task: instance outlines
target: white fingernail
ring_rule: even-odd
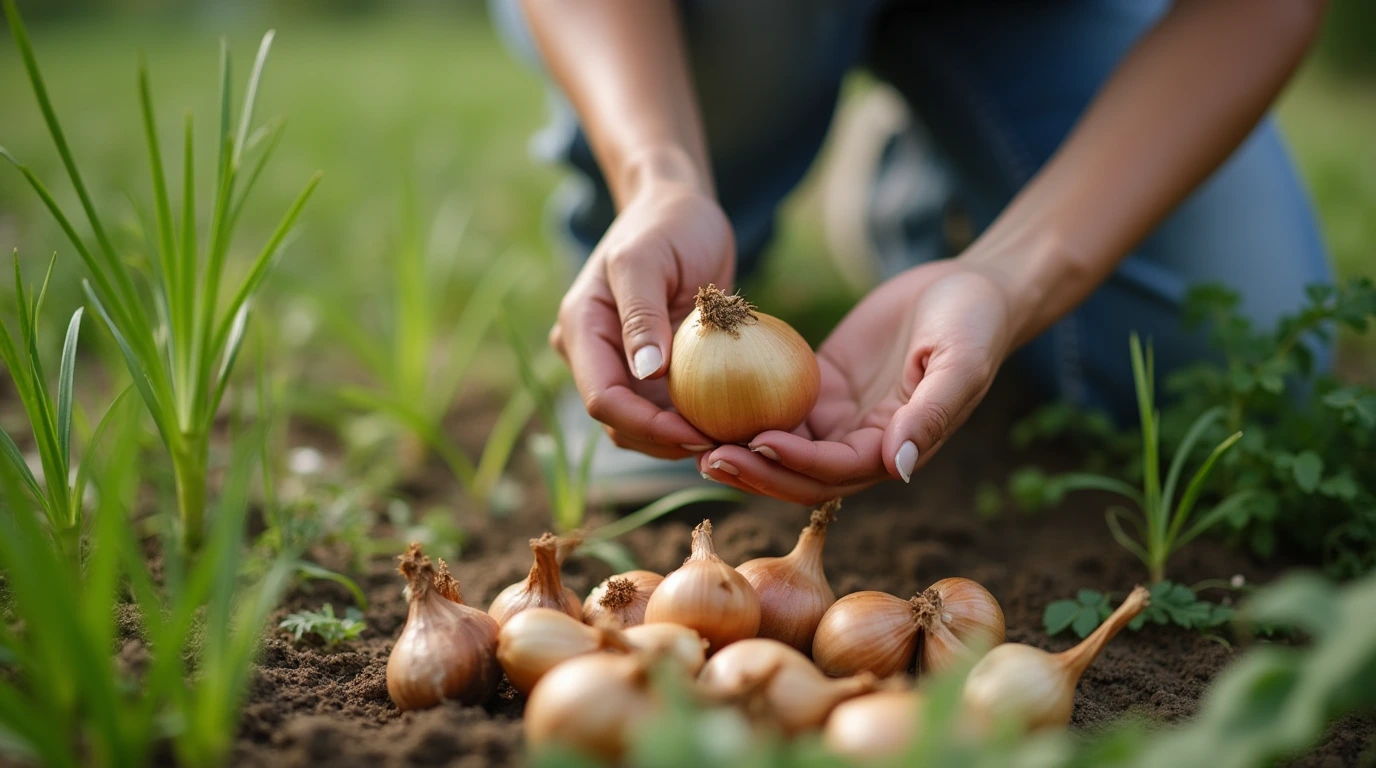
[[[898,470],[901,477],[905,483],[909,483],[912,471],[919,457],[919,453],[915,443],[909,440],[904,442],[896,453],[895,462]]]
[[[751,448],[752,451],[760,454],[773,461],[780,461],[780,456],[776,451],[768,446],[762,445],[757,447]]]
[[[663,357],[659,348],[654,345],[648,345],[637,350],[633,355],[634,371],[637,378],[642,380],[655,373],[663,365]]]

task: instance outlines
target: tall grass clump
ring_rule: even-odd
[[[254,296],[320,176],[309,181],[236,285],[224,285],[227,258],[233,233],[247,199],[280,138],[283,124],[279,119],[253,130],[253,108],[274,33],[265,34],[252,68],[236,123],[231,99],[232,69],[227,44],[221,43],[218,147],[209,225],[203,237],[198,232],[192,115],[186,115],[183,145],[184,164],[180,216],[175,216],[164,167],[146,64],[139,67],[138,90],[151,174],[155,232],[146,233],[154,254],[152,274],[136,273],[117,251],[94,204],[50,100],[28,34],[13,0],[2,0],[5,14],[42,114],[87,221],[95,246],[90,246],[38,176],[1,147],[0,153],[23,174],[70,240],[89,274],[82,286],[91,305],[111,333],[171,458],[184,547],[194,551],[202,538],[210,432],[240,349]]]
[[[254,463],[251,451],[237,445],[211,527],[194,563],[179,559],[175,541],[167,540],[159,574],[155,577],[136,531],[133,509],[139,485],[141,414],[121,407],[96,472],[100,492],[85,541],[87,556],[84,569],[67,568],[66,553],[41,523],[42,514],[24,488],[26,483],[11,463],[0,462],[0,566],[4,575],[6,619],[0,626],[0,754],[22,762],[57,767],[150,765],[168,750],[180,766],[222,765],[236,733],[235,727],[265,622],[291,579],[290,559],[279,558],[256,580],[246,581],[243,539]],[[120,616],[132,617],[148,656],[138,665],[122,664],[111,650],[134,638]]]

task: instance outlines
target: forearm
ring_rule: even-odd
[[[1118,262],[1234,151],[1256,125],[1301,60],[1318,31],[1322,3],[1305,0],[1183,0],[1128,55],[1060,149],[965,256],[1004,284],[1013,310],[1017,345],[1028,341],[1082,302],[1114,269]]]
[[[676,6],[669,0],[522,0],[529,24],[546,63],[577,112],[619,208],[645,184],[664,179],[691,184],[711,194],[712,183],[701,119],[688,71]]]

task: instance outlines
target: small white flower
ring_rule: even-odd
[[[1246,583],[1245,577],[1241,574],[1235,574],[1230,581],[1231,586],[1235,589],[1242,588]]]

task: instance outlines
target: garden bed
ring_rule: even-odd
[[[957,438],[907,487],[889,484],[849,499],[829,535],[825,566],[837,595],[869,588],[908,596],[944,576],[966,576],[988,586],[1006,613],[1008,639],[1059,650],[1073,644],[1067,635],[1049,640],[1042,628],[1042,610],[1051,601],[1088,587],[1122,593],[1144,578],[1140,563],[1114,543],[1103,522],[1103,499],[1075,495],[1053,512],[1032,516],[1009,513],[986,521],[972,512],[974,491],[983,481],[1002,483],[1011,469],[1031,459],[1050,467],[1069,458],[1046,453],[1016,457],[1005,447],[1008,424],[1020,407],[999,387]],[[370,600],[365,634],[334,652],[271,631],[250,689],[232,759],[233,764],[285,766],[506,765],[522,761],[521,697],[506,687],[482,709],[453,705],[402,715],[390,703],[385,682],[385,662],[407,612],[394,562],[379,556],[359,579]],[[1160,724],[1193,715],[1207,685],[1238,650],[1220,639],[1173,627],[1150,626],[1113,641],[1083,679],[1076,700],[1074,728],[1090,731],[1130,712]],[[706,505],[684,510],[624,538],[641,566],[666,573],[687,555],[691,525],[708,515],[714,519],[718,551],[728,563],[787,552],[807,520],[807,510],[765,499],[738,506]],[[548,517],[541,505],[533,504],[503,519],[472,515],[460,521],[467,534],[462,557],[452,564],[468,601],[483,606],[505,586],[523,578],[531,562],[525,541],[546,529]],[[1212,541],[1199,541],[1172,562],[1173,577],[1185,583],[1240,574],[1250,583],[1270,581],[1287,567],[1282,556],[1264,565]],[[1340,720],[1317,749],[1296,764],[1318,766],[1358,765],[1376,730],[1373,718]],[[348,592],[329,582],[309,582],[293,591],[274,617],[331,602],[339,607],[349,602]],[[600,561],[575,557],[565,564],[565,583],[583,595],[612,571]],[[454,491],[438,480],[422,492],[435,500]],[[343,566],[342,553],[315,553],[326,565]]]

